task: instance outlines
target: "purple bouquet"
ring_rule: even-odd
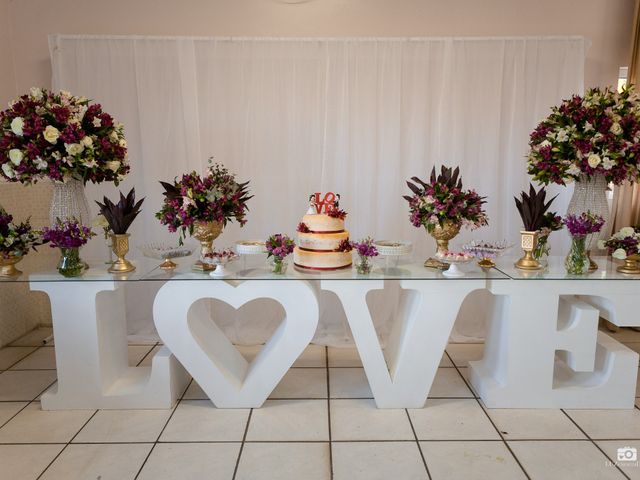
[[[293,239],[283,234],[276,234],[269,237],[266,242],[266,247],[269,257],[273,256],[276,261],[282,261],[287,256],[293,252],[295,245]]]
[[[373,240],[371,237],[367,237],[367,238],[358,242],[352,242],[351,244],[352,248],[356,250],[356,251],[360,257],[366,257],[368,258],[378,256],[378,252],[377,248],[373,244]]]
[[[48,242],[52,248],[59,248],[63,249],[78,248],[86,244],[91,237],[95,235],[89,227],[84,226],[74,219],[62,221],[59,218],[51,229],[46,227],[43,230],[43,239]]]
[[[604,224],[604,220],[602,216],[588,212],[581,213],[581,215],[567,214],[564,220],[564,223],[571,236],[575,238],[583,238],[591,234],[598,233],[602,228]]]

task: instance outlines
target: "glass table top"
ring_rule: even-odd
[[[81,276],[73,278],[65,278],[56,271],[57,256],[52,255],[31,254],[15,266],[24,273],[14,277],[0,277],[0,284],[27,282],[70,282],[105,281],[127,282],[138,281],[163,282],[169,281],[220,280],[271,280],[275,281],[290,280],[306,280],[310,281],[327,280],[441,280],[449,281],[462,280],[578,280],[582,281],[595,280],[640,280],[640,275],[619,274],[616,269],[621,263],[606,257],[593,257],[600,268],[594,272],[577,276],[567,274],[564,267],[564,257],[558,256],[550,257],[547,268],[537,271],[525,271],[515,268],[514,264],[518,257],[514,256],[499,258],[496,262],[496,267],[491,269],[482,269],[474,262],[458,266],[466,273],[464,277],[446,278],[440,270],[423,267],[423,261],[409,258],[395,262],[385,262],[383,258],[374,259],[374,266],[371,273],[365,276],[357,274],[354,268],[328,272],[304,272],[294,268],[291,261],[285,275],[272,274],[266,262],[266,256],[243,256],[225,266],[230,275],[220,278],[213,278],[206,272],[199,272],[192,270],[192,265],[198,259],[195,255],[190,257],[175,259],[178,266],[173,270],[163,270],[159,268],[160,261],[140,256],[133,255],[129,258],[136,267],[136,271],[125,274],[112,274],[107,271],[109,266],[102,260],[86,259],[91,267]]]

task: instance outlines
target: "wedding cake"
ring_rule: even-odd
[[[320,194],[316,193],[310,197],[310,208],[298,226],[298,241],[293,253],[295,266],[300,269],[327,271],[350,267],[353,260],[349,240],[349,233],[345,229],[344,220],[347,213],[339,208],[339,196],[329,192],[320,201]]]

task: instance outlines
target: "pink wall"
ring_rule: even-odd
[[[235,36],[470,36],[583,35],[593,42],[588,54],[585,85],[615,84],[619,66],[627,64],[634,0],[327,0],[132,0],[0,0],[0,90],[0,104],[4,104],[18,92],[26,91],[32,85],[48,86],[50,82],[50,71],[47,35],[53,33]],[[4,25],[7,21],[11,24],[14,73],[8,72],[10,65],[6,51],[6,29]]]

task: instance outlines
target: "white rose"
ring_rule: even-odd
[[[12,165],[9,163],[4,163],[2,166],[3,173],[4,173],[6,177],[10,178],[14,178],[15,175],[14,172]]]
[[[618,135],[622,134],[623,131],[622,128],[619,123],[615,122],[610,128],[610,132],[614,134],[614,135]]]
[[[620,229],[619,233],[622,239],[623,238],[630,237],[634,236],[635,232],[634,228],[632,227],[624,227]]]
[[[124,147],[125,148],[127,147],[127,143],[125,139],[120,139],[118,143],[120,147]]]
[[[68,154],[74,156],[81,154],[84,150],[84,146],[78,143],[68,144],[65,143],[65,148]]]
[[[92,123],[95,128],[97,128],[101,127],[101,119],[95,116],[92,122]]]
[[[90,147],[93,145],[93,141],[91,137],[89,136],[85,136],[81,141],[80,143],[85,147]]]
[[[52,144],[56,143],[60,135],[60,133],[58,129],[50,125],[48,125],[45,129],[43,133],[43,135],[46,141]]]
[[[120,169],[121,165],[122,164],[118,161],[109,161],[105,163],[107,168],[115,173],[116,172]]]
[[[616,259],[622,260],[626,259],[627,255],[625,250],[621,248],[619,248],[613,252],[612,257]]]
[[[17,149],[11,149],[9,152],[9,158],[12,163],[17,166],[21,163],[24,157],[24,156],[21,150]]]
[[[21,117],[17,117],[12,120],[10,127],[13,133],[18,136],[23,136],[24,119]]]
[[[576,176],[580,174],[581,172],[580,168],[577,165],[573,164],[568,168],[566,173],[569,175]]]
[[[596,168],[601,162],[601,158],[596,154],[592,154],[587,158],[588,163],[591,168]]]
[[[116,143],[119,141],[119,137],[118,136],[117,131],[113,130],[110,134],[109,136],[110,140],[112,143]]]
[[[43,93],[41,89],[36,87],[32,87],[30,90],[30,96],[35,99],[38,100],[42,99]]]
[[[606,249],[606,245],[604,240],[598,240],[597,245],[598,249],[602,250]]]

